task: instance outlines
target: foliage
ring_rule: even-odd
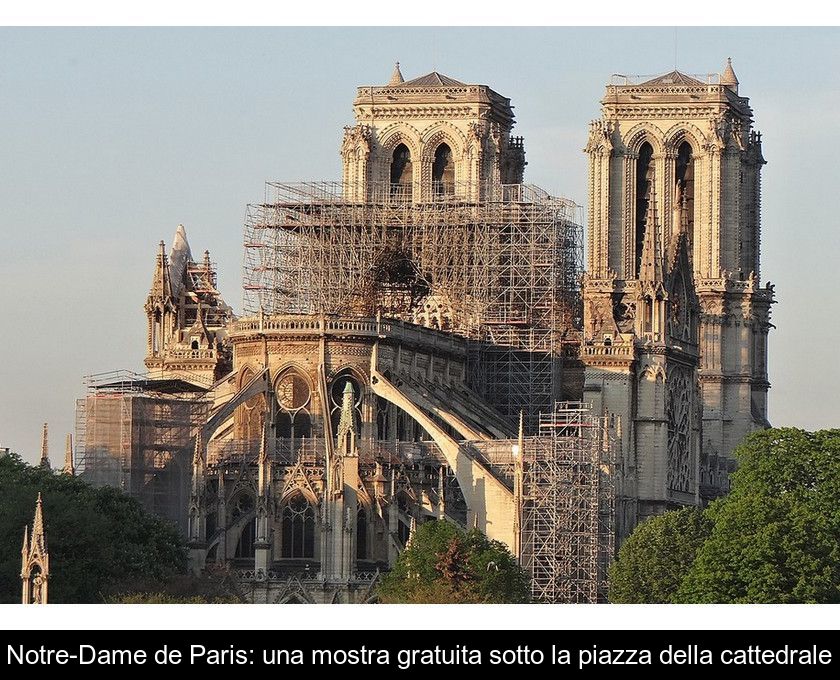
[[[713,503],[706,511],[714,526],[711,535],[701,548],[677,595],[678,601],[711,603],[840,603],[840,444],[840,430],[827,430],[811,433],[786,427],[753,433],[735,451],[740,465],[732,478],[732,490],[728,496]]]
[[[200,595],[186,596],[177,596],[162,592],[152,592],[150,593],[133,593],[109,598],[108,602],[112,604],[234,604],[241,603],[241,600],[233,596],[213,598],[209,599]]]
[[[27,465],[15,453],[0,458],[0,496],[3,510],[0,514],[0,602],[20,602],[20,556],[24,525],[31,525],[38,491],[42,493],[46,536],[50,557],[50,601],[58,603],[86,603],[101,602],[111,593],[132,591],[132,584],[142,581],[161,584],[186,570],[186,546],[176,527],[144,511],[139,502],[116,489],[108,487],[96,488],[74,477]]]
[[[400,555],[392,571],[385,576],[378,590],[379,599],[386,603],[517,603],[527,601],[529,590],[527,577],[504,544],[489,539],[477,529],[466,533],[447,521],[429,521],[419,526],[409,546]]]
[[[710,533],[711,523],[698,508],[688,507],[651,518],[639,524],[620,549],[617,560],[611,567],[609,582],[609,600],[613,603],[669,603],[678,589],[685,574],[693,563],[698,550]]]

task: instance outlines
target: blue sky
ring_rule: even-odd
[[[749,96],[764,140],[763,277],[778,286],[770,345],[770,416],[773,424],[815,428],[837,425],[839,368],[830,339],[840,333],[837,253],[840,242],[834,201],[840,138],[836,133],[840,31],[836,29],[718,28],[505,29],[501,28],[139,29],[0,29],[0,347],[0,444],[37,459],[41,422],[50,422],[52,458],[61,461],[65,433],[73,430],[73,399],[83,394],[82,375],[121,368],[141,370],[145,347],[144,301],[150,283],[157,240],[170,241],[177,223],[185,224],[194,253],[208,248],[219,265],[220,288],[237,309],[241,300],[242,224],[247,203],[262,199],[264,180],[338,179],[342,127],[351,122],[355,86],[386,83],[397,58],[407,79],[435,69],[461,80],[487,84],[512,99],[527,152],[526,180],[586,204],[586,160],[583,152],[589,120],[598,116],[603,88],[611,73],[654,74],[669,71],[676,65],[688,73],[717,72],[731,55],[744,95]]]

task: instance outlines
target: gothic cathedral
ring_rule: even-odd
[[[773,286],[760,287],[760,170],[765,163],[748,98],[740,96],[738,82],[730,61],[721,75],[703,81],[677,71],[636,84],[626,77],[607,86],[600,120],[592,122],[586,152],[589,157],[588,271],[583,286],[584,314],[582,359],[585,365],[584,399],[617,419],[624,456],[618,517],[620,534],[638,521],[678,505],[698,504],[725,492],[734,448],[750,431],[767,426],[767,341]]]

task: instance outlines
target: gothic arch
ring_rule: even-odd
[[[310,371],[305,364],[295,361],[287,361],[272,371],[274,377],[272,383],[272,384],[276,384],[287,372],[294,371],[298,373],[311,385],[312,382],[309,377]]]
[[[666,375],[661,366],[657,366],[647,365],[639,376],[640,381],[649,379],[654,381],[659,380],[665,381]]]
[[[287,496],[279,507],[281,558],[286,559],[316,559],[318,555],[317,540],[319,532],[317,507],[302,490],[297,490]]]
[[[354,403],[356,419],[357,434],[361,432],[361,428],[365,418],[365,409],[370,393],[367,376],[363,375],[355,366],[346,365],[331,372],[327,379],[327,409],[329,413],[334,436],[340,419],[340,412],[342,404],[342,389],[338,387],[337,382],[346,377],[355,382],[358,388],[358,396]]]
[[[389,163],[394,150],[400,143],[405,144],[408,148],[413,159],[419,159],[421,148],[421,134],[415,127],[403,122],[397,122],[383,128],[378,134],[379,142],[379,146],[382,152],[381,156],[385,163]]]
[[[436,149],[441,143],[445,143],[451,148],[453,161],[457,163],[462,160],[467,143],[463,134],[452,124],[441,120],[427,128],[421,136],[421,162],[430,164],[434,159]]]
[[[643,143],[647,142],[651,145],[654,155],[660,154],[663,150],[663,146],[662,141],[663,135],[660,129],[648,122],[640,122],[628,131],[624,136],[623,141],[625,153],[636,155]]]
[[[681,143],[685,141],[689,143],[695,156],[699,155],[707,142],[707,137],[697,127],[690,123],[677,123],[670,128],[665,134],[663,138],[664,142],[664,148],[666,152],[676,153]]]
[[[351,364],[344,364],[332,370],[326,377],[328,385],[331,383],[337,378],[346,373],[352,374],[352,377],[359,382],[363,392],[364,393],[369,380],[368,376],[357,367]]]
[[[277,408],[274,422],[275,436],[285,439],[298,440],[312,436],[313,419],[312,415],[316,406],[314,401],[315,391],[313,384],[306,372],[300,369],[296,365],[290,364],[281,370],[277,371],[273,384],[273,389]]]
[[[252,441],[260,439],[267,409],[267,400],[264,394],[257,394],[238,406],[234,411],[234,425],[237,438]],[[241,370],[237,379],[237,391],[241,390],[259,373],[249,365],[246,365]]]
[[[250,364],[245,364],[240,370],[236,378],[236,387],[237,391],[241,390],[259,372],[260,371]]]
[[[293,584],[291,580],[287,583],[285,588],[279,593],[274,600],[274,604],[315,604],[315,600],[312,597],[306,590],[296,577]]]
[[[292,500],[295,495],[301,495],[314,508],[319,507],[319,501],[313,490],[309,487],[297,484],[287,484],[277,506],[282,508]]]

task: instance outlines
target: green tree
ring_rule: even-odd
[[[732,489],[729,495],[710,505],[706,512],[714,525],[711,535],[701,548],[676,597],[679,602],[720,603],[840,603],[840,430],[827,430],[811,433],[786,427],[752,433],[736,450],[739,467],[732,477]]]
[[[152,583],[160,590],[169,579],[186,571],[186,548],[184,540],[174,526],[144,511],[139,502],[114,488],[96,488],[74,477],[27,465],[14,454],[0,458],[0,495],[2,506],[0,514],[0,602],[20,602],[20,553],[24,525],[31,525],[38,491],[42,493],[46,536],[50,555],[50,601],[57,603],[91,603],[104,601],[109,594],[131,592],[139,582]]]
[[[617,560],[611,567],[609,582],[609,600],[613,603],[670,603],[695,559],[696,553],[710,533],[711,523],[697,507],[687,507],[651,518],[638,525],[620,549]]]
[[[385,576],[377,591],[380,601],[388,603],[518,603],[528,601],[529,588],[527,577],[504,544],[489,539],[478,530],[464,532],[451,523],[443,521],[429,521],[419,526],[409,547],[401,553],[393,570]]]

